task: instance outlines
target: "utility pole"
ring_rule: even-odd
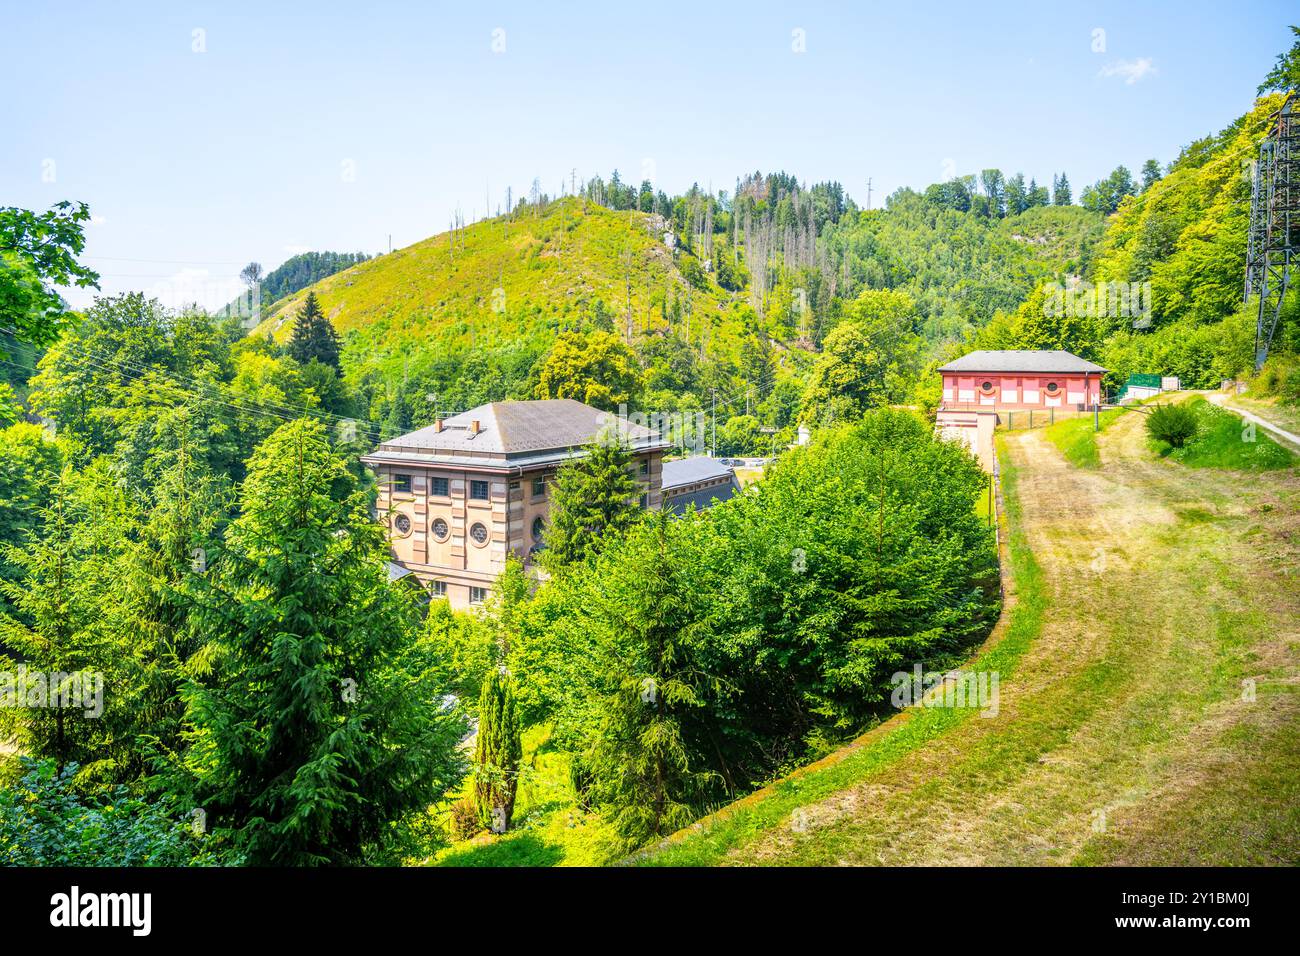
[[[872,184],[872,179],[870,176],[868,179],[867,206],[868,212],[871,208]]]

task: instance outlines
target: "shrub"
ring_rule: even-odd
[[[1152,438],[1166,443],[1175,448],[1181,448],[1196,435],[1198,426],[1195,411],[1184,405],[1166,405],[1158,408],[1149,415],[1146,422],[1146,427]]]
[[[471,838],[482,830],[480,823],[477,805],[472,796],[467,796],[453,804],[451,809],[448,824],[450,838],[454,841],[461,841]]]
[[[484,682],[479,705],[479,719],[475,757],[475,799],[480,825],[489,829],[496,821],[502,830],[508,828],[513,813],[519,768],[522,757],[521,731],[515,702],[514,681],[508,674],[493,671]],[[498,813],[501,820],[493,821]]]
[[[94,796],[81,795],[73,788],[79,765],[70,762],[59,772],[53,760],[20,759],[24,775],[16,785],[0,788],[0,866],[176,866],[238,864],[241,859],[211,852],[207,837],[196,833],[192,821],[185,820],[179,810],[160,804],[151,804],[130,795],[125,787],[119,785]]]

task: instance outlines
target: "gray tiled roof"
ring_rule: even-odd
[[[730,468],[721,464],[718,459],[706,456],[696,456],[662,463],[662,487],[664,491],[696,482],[731,476],[732,472]]]
[[[938,371],[963,372],[1095,373],[1106,372],[1105,368],[1063,350],[979,350],[970,353],[940,367]]]
[[[442,430],[429,426],[381,443],[377,453],[401,453],[445,457],[467,452],[510,455],[587,445],[595,441],[606,428],[622,426],[633,447],[659,446],[658,434],[645,427],[619,420],[617,416],[570,399],[553,400],[493,402],[445,419]],[[470,424],[476,420],[480,431],[475,435]]]

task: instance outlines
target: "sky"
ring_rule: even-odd
[[[994,167],[1045,183],[1064,170],[1076,193],[1122,162],[1135,172],[1148,157],[1168,162],[1191,140],[1219,130],[1250,108],[1257,85],[1292,38],[1287,25],[1300,19],[1293,2],[981,3],[761,3],[548,4],[400,2],[225,3],[26,3],[4,0],[0,41],[0,204],[40,210],[67,198],[91,207],[84,261],[101,273],[101,293],[145,290],[172,307],[192,300],[213,308],[233,298],[242,264],[255,259],[267,270],[305,250],[384,252],[444,231],[457,208],[471,221],[503,205],[507,186],[520,198],[536,176],[546,191],[618,168],[624,180],[650,179],[669,195],[699,185],[729,191],[745,172],[786,170],[807,183],[838,179],[860,205],[879,206],[890,192]],[[86,306],[94,292],[71,290],[72,306]]]

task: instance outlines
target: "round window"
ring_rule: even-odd
[[[1054,392],[1058,390],[1058,383],[1052,382],[1047,384],[1046,389],[1050,392]]]
[[[988,381],[983,382],[981,387],[983,391],[987,392],[991,392],[994,386],[992,381]]]
[[[411,529],[411,522],[408,516],[404,514],[399,513],[394,516],[394,527],[397,532],[402,535],[409,534]]]
[[[472,540],[479,546],[486,544],[488,537],[488,532],[485,526],[481,523],[475,523],[470,529],[469,533]]]
[[[447,523],[444,519],[438,518],[432,524],[432,532],[436,540],[442,541],[446,539],[449,531]]]
[[[532,536],[535,541],[541,541],[544,529],[544,519],[540,516],[535,518],[532,524]]]

